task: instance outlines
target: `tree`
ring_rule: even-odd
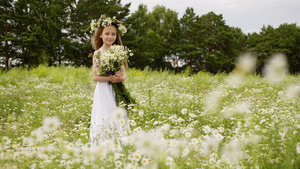
[[[261,33],[248,34],[249,39],[247,42],[250,50],[257,52],[258,58],[258,71],[260,72],[266,61],[271,55],[278,53],[284,53],[287,55],[291,73],[297,73],[300,69],[300,28],[295,24],[281,24],[278,28],[274,28],[270,25],[261,27]]]
[[[233,69],[235,61],[239,54],[246,50],[242,47],[246,40],[246,37],[241,30],[242,29],[230,27],[226,25],[223,19],[222,15],[217,15],[212,12],[207,13],[209,14],[202,15],[199,19],[200,24],[203,31],[201,37],[202,35],[202,41],[201,45],[205,70],[213,73],[222,72],[229,72]]]
[[[8,69],[9,65],[9,60],[12,56],[14,52],[13,49],[13,42],[15,38],[13,35],[13,25],[12,21],[13,17],[13,0],[4,0],[0,2],[0,28],[1,32],[0,37],[1,42],[0,49],[0,57],[3,57],[4,59],[5,68]]]
[[[204,68],[202,56],[202,51],[201,42],[203,42],[202,36],[201,36],[203,33],[203,29],[201,29],[201,25],[199,23],[199,16],[195,14],[194,9],[192,8],[187,8],[184,15],[183,16],[180,20],[181,26],[181,38],[179,42],[180,46],[178,48],[180,52],[179,56],[180,56],[181,59],[185,61],[186,65],[187,65],[195,72],[200,70]]]
[[[18,38],[16,44],[21,52],[20,56],[22,59],[22,64],[30,66],[36,66],[43,63],[44,64],[52,65],[56,60],[60,64],[63,58],[62,54],[63,48],[61,43],[62,39],[66,38],[66,34],[63,32],[66,28],[68,13],[69,1],[49,0],[32,1],[28,2],[27,0],[19,0],[15,2],[15,14],[14,22],[17,29],[16,29],[15,33]]]
[[[138,68],[142,69],[148,66],[154,69],[165,68],[171,69],[171,64],[166,60],[165,56],[172,54],[170,43],[168,43],[168,40],[171,40],[170,32],[172,32],[172,26],[168,25],[167,21],[175,18],[176,21],[177,14],[174,15],[174,12],[167,10],[162,6],[156,6],[152,12],[148,14],[147,6],[143,5],[139,5],[138,10],[132,14],[126,21],[128,28],[128,33],[124,42],[135,54],[130,59],[129,66]]]
[[[155,23],[151,25],[155,27],[152,27],[152,29],[163,38],[162,45],[163,49],[160,55],[164,57],[165,58],[162,58],[165,63],[164,65],[165,65],[170,69],[172,69],[168,62],[172,62],[176,65],[179,61],[177,56],[178,54],[179,42],[181,37],[181,33],[180,24],[178,17],[178,13],[172,10],[168,9],[167,9],[163,6],[156,5],[154,9],[151,14],[153,15],[155,22]]]
[[[200,17],[195,14],[192,8],[187,8],[186,12],[181,19],[182,34],[181,45],[181,52],[180,56],[192,70],[192,72],[197,72],[201,70],[210,71],[208,72],[216,73],[220,71],[230,72],[233,69],[235,60],[240,53],[246,49],[241,46],[246,42],[246,37],[239,28],[235,28],[227,26],[224,21],[222,15],[216,15],[215,13],[211,12]]]

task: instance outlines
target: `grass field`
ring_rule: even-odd
[[[300,168],[300,98],[299,93],[300,75],[287,75],[280,82],[270,83],[267,79],[257,75],[250,74],[240,77],[233,74],[219,74],[213,75],[203,72],[189,76],[187,72],[176,74],[170,71],[155,71],[130,69],[127,73],[128,77],[125,84],[138,103],[129,110],[129,118],[131,126],[129,135],[120,138],[121,145],[117,144],[112,140],[108,140],[103,145],[96,148],[89,148],[89,127],[95,83],[92,79],[91,69],[83,67],[78,68],[70,67],[50,67],[40,66],[30,70],[16,68],[0,74],[0,131],[0,168],[127,168],[253,168]]]

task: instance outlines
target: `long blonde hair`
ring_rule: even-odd
[[[91,41],[91,42],[93,46],[94,50],[98,50],[103,44],[103,42],[102,38],[100,38],[105,27],[100,27],[96,33],[92,36]],[[122,45],[122,43],[120,34],[116,28],[117,32],[116,30],[117,34],[117,37],[114,43],[112,44],[118,45]]]

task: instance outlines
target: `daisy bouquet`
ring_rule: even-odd
[[[103,76],[114,75],[117,71],[121,70],[121,66],[127,63],[129,56],[132,56],[133,54],[127,47],[119,45],[114,45],[102,53],[95,53],[94,55],[90,54],[89,56],[94,58],[95,64],[95,70],[97,75],[105,75]],[[115,92],[115,95],[118,106],[121,103],[125,103],[126,107],[127,108],[129,104],[135,104],[135,100],[133,99],[128,91],[125,86],[123,82],[119,83],[113,83],[109,82],[112,86]]]
[[[131,57],[133,54],[128,48],[120,45],[113,45],[103,53],[96,53],[94,57],[95,61],[95,70],[98,75],[113,75],[122,68],[120,66],[128,61],[129,54]]]

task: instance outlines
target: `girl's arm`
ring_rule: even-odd
[[[111,76],[111,80],[109,80],[113,83],[118,83],[123,82],[126,78],[127,77],[126,73],[126,69],[124,65],[122,65],[121,68],[122,69],[115,74],[116,75]]]
[[[93,80],[96,82],[106,82],[111,80],[111,76],[101,76],[96,74],[95,66],[96,64],[95,63],[95,59],[97,58],[93,57],[92,60],[93,58]],[[96,50],[94,54],[97,52]]]

